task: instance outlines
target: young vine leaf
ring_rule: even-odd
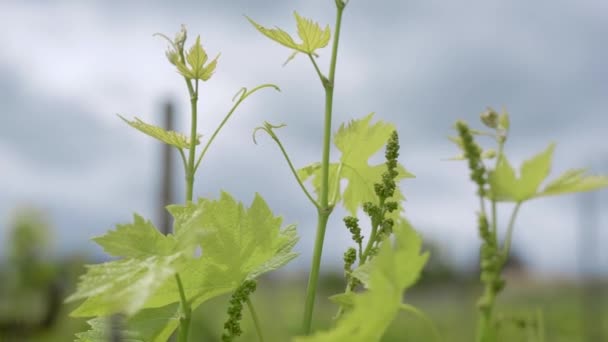
[[[97,317],[86,322],[90,325],[90,330],[76,334],[76,342],[108,342],[111,338],[111,332],[117,330],[122,338],[130,342],[166,342],[170,337],[179,324],[179,315],[178,304],[173,304],[161,308],[149,309],[145,309],[127,319],[124,323],[117,327],[112,325],[109,317]]]
[[[595,176],[585,175],[586,171],[585,169],[576,169],[567,171],[556,179],[547,184],[543,190],[537,196],[548,196],[579,192],[591,191],[608,186],[608,176]]]
[[[341,200],[345,207],[352,215],[356,215],[357,210],[364,202],[371,202],[377,204],[378,199],[375,193],[374,184],[381,178],[386,169],[385,163],[370,166],[367,161],[384,146],[395,129],[394,125],[380,121],[370,126],[373,113],[361,119],[352,121],[347,125],[341,125],[334,137],[334,143],[342,154],[339,163],[330,163],[330,187],[329,194],[336,197],[336,202]],[[314,163],[298,170],[298,176],[303,182],[312,177],[312,183],[316,192],[320,194],[321,180],[321,163]],[[399,173],[395,180],[397,182],[405,178],[413,178],[413,174],[409,173],[401,164],[396,168]],[[398,187],[392,199],[399,203],[405,198]],[[340,184],[337,179],[346,179],[348,183],[342,194],[339,188]],[[398,216],[399,210],[393,212]]]
[[[119,226],[102,237],[94,239],[110,254],[126,258],[90,267],[82,278],[77,290],[68,300],[87,299],[71,315],[80,317],[104,316],[116,313],[126,313],[128,318],[129,327],[138,314],[147,313],[156,317],[157,321],[166,323],[165,329],[173,331],[177,326],[173,319],[180,309],[166,310],[166,306],[180,301],[179,290],[172,276],[179,271],[188,301],[193,309],[207,300],[220,295],[234,291],[243,282],[283,266],[298,255],[291,251],[298,239],[294,224],[281,229],[282,218],[274,216],[261,196],[256,195],[250,207],[246,208],[227,193],[223,192],[218,200],[202,200],[182,206],[170,206],[170,212],[175,216],[175,233],[165,236],[156,232],[153,225],[136,215],[134,224]],[[158,335],[167,333],[163,327],[154,335],[146,337],[145,341],[157,341]],[[199,245],[204,253],[199,258],[193,254],[193,247]]]
[[[210,79],[217,65],[217,61],[220,55],[219,54],[206,66],[204,66],[208,59],[207,53],[203,48],[200,41],[200,36],[196,36],[198,37],[186,55],[186,62],[190,67],[178,59],[175,64],[179,72],[188,79],[196,79],[206,81]]]
[[[394,226],[395,242],[388,239],[383,242],[376,257],[361,267],[363,269],[353,271],[353,276],[357,277],[368,290],[362,293],[350,293],[337,296],[335,299],[341,303],[351,307],[332,330],[317,333],[308,337],[299,337],[294,340],[298,342],[324,342],[343,341],[366,342],[379,341],[386,330],[400,310],[404,291],[416,282],[429,256],[428,251],[421,254],[422,242],[421,238],[405,220],[401,220]]]
[[[567,171],[555,180],[549,183],[543,190],[539,191],[541,184],[545,181],[549,174],[555,145],[551,144],[547,149],[522,164],[519,177],[516,176],[515,171],[504,155],[500,156],[496,169],[489,172],[488,181],[490,185],[491,195],[500,201],[522,202],[537,197],[595,190],[604,187],[608,186],[608,177],[602,176],[585,176],[585,170],[577,169]]]
[[[298,34],[302,41],[301,43],[296,43],[292,37],[285,31],[279,28],[271,29],[263,27],[252,19],[248,17],[246,17],[253,26],[260,32],[272,40],[284,46],[294,50],[294,52],[285,63],[289,62],[299,52],[311,55],[316,55],[316,50],[327,46],[331,35],[329,25],[322,29],[319,24],[310,19],[302,17],[296,12],[294,10],[294,14],[296,21]]]
[[[179,149],[189,149],[190,145],[190,139],[186,136],[180,133],[173,131],[167,131],[160,127],[146,123],[136,117],[135,120],[131,121],[119,115],[120,118],[132,127],[150,136],[167,144],[175,147]],[[200,135],[196,139],[197,146],[200,142],[199,139]]]

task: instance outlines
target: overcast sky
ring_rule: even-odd
[[[222,54],[214,77],[202,86],[199,132],[208,138],[231,105],[232,97],[240,87],[275,82],[283,91],[264,90],[247,100],[215,141],[197,176],[196,195],[217,197],[222,188],[249,204],[257,190],[287,223],[298,222],[303,257],[292,267],[307,266],[315,230],[315,212],[298,187],[274,142],[261,136],[256,147],[251,141],[251,131],[265,120],[289,125],[278,132],[297,167],[320,160],[323,92],[311,64],[301,56],[281,67],[291,52],[257,33],[242,15],[249,15],[265,26],[277,25],[295,34],[294,11],[333,27],[335,12],[333,1],[76,1],[1,1],[0,9],[0,246],[4,243],[11,213],[19,206],[32,205],[45,209],[52,219],[58,251],[80,250],[98,256],[101,252],[89,239],[131,219],[132,211],[157,221],[160,144],[125,125],[115,114],[137,116],[149,122],[161,123],[162,104],[169,99],[176,101],[179,128],[185,130],[189,119],[187,91],[182,80],[165,58],[166,43],[151,34],[162,31],[172,37],[182,23],[187,25],[190,38],[199,34],[209,55]],[[512,132],[506,151],[517,164],[553,142],[558,142],[552,176],[572,167],[591,167],[594,172],[608,173],[608,42],[608,2],[593,0],[565,1],[395,1],[351,1],[344,15],[336,83],[334,125],[375,112],[375,119],[396,123],[402,146],[400,162],[418,178],[403,182],[407,216],[426,239],[436,242],[460,267],[473,262],[478,254],[475,221],[477,201],[464,163],[442,161],[458,152],[446,139],[456,119],[477,123],[478,116],[488,105],[511,112]],[[572,273],[576,271],[580,229],[579,196],[538,200],[523,207],[516,229],[514,247],[534,270],[546,273]],[[345,211],[337,209],[328,229],[325,262],[338,262],[350,239],[340,220]],[[608,242],[608,192],[598,193],[605,213],[599,217],[603,230],[596,240],[599,246]],[[608,275],[608,253],[604,247],[597,269]],[[321,50],[319,64],[327,71],[330,49]],[[182,177],[177,178],[177,187],[184,188]]]

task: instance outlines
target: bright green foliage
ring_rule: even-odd
[[[489,174],[488,180],[493,194],[497,200],[503,200],[519,202],[529,199],[535,196],[540,185],[548,175],[550,171],[552,156],[555,147],[552,143],[546,150],[526,161],[522,165],[519,178],[516,177],[515,172],[504,155],[500,156],[499,162],[495,170]]]
[[[580,169],[570,170],[563,174],[555,180],[551,182],[541,191],[538,190],[549,174],[552,160],[552,156],[555,145],[551,144],[547,149],[529,160],[525,161],[522,165],[519,178],[515,174],[514,170],[504,155],[500,156],[499,161],[495,170],[490,172],[488,179],[491,188],[491,192],[498,201],[505,201],[522,202],[537,197],[595,190],[604,187],[608,186],[608,177],[602,176],[585,176],[585,170]]]
[[[179,324],[178,305],[173,304],[162,308],[145,309],[130,318],[118,327],[118,331],[121,337],[130,342],[166,342]],[[110,340],[111,329],[117,327],[112,327],[108,317],[99,317],[86,322],[92,327],[88,331],[76,334],[77,337],[76,342],[106,342]]]
[[[330,188],[329,193],[331,199],[334,195],[337,201],[342,200],[345,207],[352,215],[356,215],[357,210],[363,203],[368,202],[377,203],[377,197],[374,190],[374,184],[380,180],[387,167],[384,163],[372,166],[368,164],[368,160],[384,146],[395,129],[394,125],[380,121],[370,126],[373,113],[361,119],[352,121],[347,125],[341,125],[334,137],[334,143],[342,154],[339,163],[330,163]],[[312,183],[316,192],[320,194],[321,180],[321,166],[319,162],[298,170],[298,176],[303,182],[312,176]],[[395,180],[397,183],[400,179],[415,177],[399,164],[397,168],[399,174]],[[349,181],[342,194],[340,193],[339,182],[336,181],[337,177]],[[405,198],[397,188],[392,200],[400,202]]]
[[[188,149],[190,146],[190,139],[186,136],[180,133],[173,131],[168,131],[160,127],[148,124],[137,118],[136,117],[134,121],[130,121],[119,115],[121,119],[131,126],[147,135],[148,135],[169,145],[176,147],[180,149]],[[200,135],[196,139],[197,146],[200,142],[199,141]]]
[[[181,74],[188,79],[195,79],[205,81],[209,80],[215,70],[219,56],[219,54],[206,66],[204,66],[208,59],[207,53],[203,48],[200,41],[200,36],[197,36],[196,42],[192,46],[186,56],[186,61],[189,67],[179,60],[176,60],[175,64]]]
[[[66,300],[71,301],[86,298],[88,299],[71,314],[74,316],[86,316],[104,315],[120,312],[132,315],[146,306],[147,302],[166,280],[170,279],[184,261],[181,251],[175,250],[177,244],[174,236],[165,236],[159,233],[153,225],[138,215],[134,215],[134,223],[125,225],[118,225],[116,230],[95,239],[110,255],[126,258],[120,260],[94,265],[89,265],[87,272],[81,279],[76,292]]]
[[[166,306],[180,301],[179,291],[173,278],[173,274],[180,273],[186,295],[193,309],[208,299],[233,291],[245,281],[283,266],[298,255],[291,251],[298,239],[293,224],[281,230],[281,218],[274,216],[263,199],[258,194],[248,209],[225,192],[218,201],[202,200],[182,206],[170,205],[169,209],[175,219],[175,234],[165,236],[157,232],[151,223],[136,215],[133,224],[118,225],[117,229],[95,239],[109,254],[126,258],[88,267],[88,272],[83,276],[76,293],[67,300],[88,299],[71,314],[77,316],[103,316],[121,312],[129,315],[128,330],[142,331],[136,327],[147,317],[155,317],[156,326],[147,327],[149,333],[141,338],[145,341],[159,341],[177,327],[175,319],[179,312],[176,306],[171,309]],[[197,245],[203,249],[202,257],[195,257],[192,252]]]
[[[388,239],[383,242],[376,257],[363,266],[361,270],[355,270],[352,275],[356,277],[367,287],[368,291],[358,294],[334,296],[334,300],[344,304],[352,304],[352,308],[343,317],[332,330],[315,334],[313,336],[296,338],[296,341],[319,342],[351,341],[358,342],[368,342],[379,341],[387,328],[399,312],[404,291],[416,282],[428,258],[428,253],[421,254],[422,240],[408,223],[402,220],[394,226],[395,242]]]
[[[291,226],[281,232],[280,226],[283,219],[274,216],[264,200],[257,193],[250,208],[245,208],[227,193],[223,192],[219,200],[208,202],[201,220],[203,227],[217,227],[217,232],[210,235],[202,241],[201,245],[206,257],[215,263],[231,270],[231,275],[241,283],[243,280],[254,278],[260,274],[282,266],[298,255],[290,251],[297,241],[295,226]]]
[[[174,236],[166,236],[159,232],[153,224],[149,221],[145,221],[143,217],[135,214],[133,224],[117,224],[116,230],[110,231],[103,236],[92,239],[103,247],[106,253],[117,257],[134,258],[154,256],[159,255],[166,256],[176,253],[176,240]]]
[[[71,301],[86,298],[88,299],[71,314],[76,317],[101,316],[118,312],[122,312],[128,315],[132,315],[146,306],[147,301],[161,286],[167,280],[171,278],[176,272],[180,263],[181,252],[168,256],[151,256],[143,258],[131,258],[108,262],[101,264],[87,266],[87,273],[81,279],[76,292],[66,300]]]
[[[564,194],[569,193],[589,191],[608,186],[608,176],[591,176],[585,175],[586,170],[582,169],[575,169],[564,172],[561,176],[547,184],[544,188],[537,196],[547,196]]]
[[[319,24],[310,19],[302,17],[296,12],[294,11],[295,20],[296,19],[298,34],[302,41],[302,43],[296,43],[290,35],[280,28],[270,29],[264,27],[255,22],[254,20],[248,17],[247,18],[254,27],[260,32],[269,38],[282,45],[294,50],[294,54],[290,56],[286,63],[294,57],[299,52],[311,55],[315,55],[316,50],[327,46],[331,37],[330,29],[328,25],[323,30]]]

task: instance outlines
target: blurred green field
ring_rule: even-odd
[[[0,265],[0,342],[58,342],[73,341],[75,333],[88,329],[86,320],[67,317],[69,312],[75,308],[75,304],[66,305],[62,302],[74,289],[77,279],[84,271],[85,258],[75,256],[64,260],[55,260],[47,255],[48,239],[43,222],[35,221],[30,217],[23,221],[19,221],[4,252],[5,259]],[[521,268],[506,272],[507,289],[499,296],[496,311],[500,323],[499,342],[533,342],[529,337],[541,318],[546,342],[593,342],[608,341],[608,281],[596,281],[592,287],[580,287],[575,282],[556,279],[535,279]],[[474,341],[476,322],[475,300],[481,291],[475,275],[458,273],[436,258],[432,258],[419,283],[406,293],[404,301],[417,307],[427,314],[441,333],[443,341],[466,342]],[[306,274],[280,274],[262,278],[252,299],[258,313],[267,341],[288,341],[299,332],[303,312]],[[222,296],[209,301],[195,311],[190,341],[220,341],[229,296]],[[342,273],[326,273],[321,278],[313,325],[316,330],[331,328],[337,307],[326,298],[343,290],[344,286]],[[390,326],[382,341],[434,341],[431,329],[426,321],[410,313],[401,313]],[[258,341],[249,313],[245,309],[243,325],[244,332],[239,341]]]
[[[583,320],[582,295],[581,290],[573,286],[540,284],[521,280],[517,283],[512,282],[498,302],[498,311],[501,317],[500,341],[527,341],[526,328],[521,321],[515,321],[535,316],[539,310],[543,313],[546,341],[559,342],[608,341],[608,296],[605,291],[594,297],[595,310],[593,314],[596,326],[586,326]],[[474,340],[476,314],[474,305],[479,289],[466,283],[453,281],[445,284],[421,284],[407,294],[405,301],[418,307],[430,317],[441,333],[444,341],[469,342]],[[257,291],[252,298],[261,320],[267,341],[289,341],[289,337],[298,333],[301,317],[304,290],[299,279],[266,278],[261,280]],[[50,342],[72,341],[76,332],[86,329],[84,320],[66,317],[72,306],[62,305],[56,320],[50,327],[36,331],[24,331],[17,333],[1,330],[0,341],[46,341]],[[195,312],[190,341],[220,341],[223,323],[227,316],[226,311],[228,295],[209,301]],[[12,321],[25,322],[34,321],[45,312],[45,295],[31,290],[9,298],[5,294],[0,294],[0,324]],[[411,314],[401,313],[391,326],[382,341],[433,341],[433,335],[426,322]],[[314,326],[316,330],[331,327],[337,307],[324,298],[341,290],[338,275],[325,276],[317,305]],[[258,341],[249,314],[245,311],[243,324],[244,332],[240,341]],[[596,330],[586,334],[584,328]],[[607,284],[603,284],[603,289],[608,288]]]

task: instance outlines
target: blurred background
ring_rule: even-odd
[[[176,155],[167,155],[160,143],[126,126],[115,114],[166,126],[169,111],[174,129],[185,131],[189,118],[187,93],[182,79],[164,57],[166,42],[151,35],[158,31],[172,37],[182,23],[187,26],[191,42],[198,33],[210,57],[222,53],[214,77],[202,86],[199,132],[208,138],[232,104],[231,99],[240,88],[275,82],[283,92],[263,91],[246,100],[210,148],[196,180],[195,195],[215,198],[224,189],[248,204],[258,191],[285,223],[298,223],[300,257],[272,277],[263,279],[254,298],[277,341],[285,341],[299,326],[305,280],[316,226],[314,209],[303,195],[273,141],[260,135],[257,146],[250,140],[253,129],[266,121],[288,125],[277,132],[298,168],[320,159],[323,91],[310,63],[300,55],[283,68],[290,51],[264,38],[242,16],[246,14],[265,26],[279,26],[295,34],[294,11],[333,27],[334,1],[95,1],[0,1],[0,341],[71,341],[74,333],[86,329],[84,321],[66,317],[71,308],[62,303],[87,263],[106,261],[108,257],[89,239],[130,220],[134,211],[164,227],[163,205],[168,202],[183,202],[184,177]],[[433,254],[422,281],[405,298],[429,314],[448,341],[473,341],[477,284],[478,241],[475,220],[477,201],[464,163],[444,160],[459,153],[447,139],[457,118],[477,124],[479,114],[489,106],[511,112],[512,130],[505,151],[517,164],[556,141],[552,177],[573,167],[589,167],[592,173],[608,174],[608,63],[608,2],[590,0],[541,2],[464,0],[454,4],[436,0],[367,2],[352,0],[345,12],[336,83],[334,125],[375,112],[375,119],[394,122],[401,136],[401,163],[417,177],[402,183],[407,216],[422,235]],[[608,341],[608,191],[540,200],[524,205],[514,233],[514,256],[507,273],[508,288],[499,300],[504,341],[525,341],[525,331],[540,311],[544,318],[547,341]],[[342,290],[341,257],[351,240],[341,221],[345,211],[335,210],[326,239],[322,298]],[[192,340],[219,340],[228,298],[221,297],[202,307]],[[427,341],[432,337],[416,317],[402,315],[392,325],[385,341]],[[328,327],[336,308],[320,299],[316,327]],[[320,50],[319,63],[326,71],[330,49]],[[287,306],[268,305],[286,297]],[[242,340],[255,340],[253,335],[245,335]]]

